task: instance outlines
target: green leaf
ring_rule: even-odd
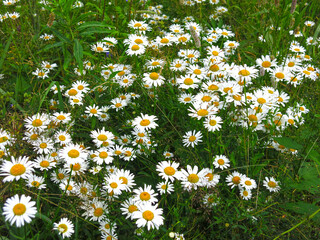
[[[78,39],[75,39],[74,42],[73,49],[73,53],[80,70],[81,74],[82,73],[83,67],[83,60],[82,62],[83,56],[83,48]]]
[[[55,81],[51,82],[51,83],[45,92],[43,96],[40,101],[39,108],[38,106],[38,111],[36,112],[39,112],[42,105],[42,104],[47,96],[48,93],[52,87],[52,86],[56,84],[56,82]]]
[[[6,57],[6,55],[8,51],[13,37],[14,31],[12,31],[8,40],[3,51],[0,61],[0,69],[2,69],[2,66]]]
[[[71,40],[62,34],[57,30],[53,28],[50,28],[50,29],[54,34],[54,35],[58,37],[62,42],[71,43]]]
[[[104,28],[115,28],[114,26],[110,25],[100,22],[94,21],[90,21],[92,22],[86,22],[77,27],[76,30],[81,31],[87,28],[97,27]]]
[[[298,150],[302,149],[302,145],[299,144],[290,138],[286,137],[277,137],[273,139],[278,142],[280,145],[284,145],[286,148],[290,148],[293,149]]]
[[[114,34],[119,32],[115,30],[102,29],[100,28],[93,29],[91,27],[89,30],[81,32],[79,35],[83,36],[90,35],[97,33],[110,33]]]
[[[46,46],[41,50],[37,53],[40,53],[44,51],[47,51],[53,48],[58,47],[60,47],[65,43],[61,42],[56,42],[58,43],[50,44]]]
[[[293,211],[293,212],[307,216],[309,216],[313,213],[317,211],[319,208],[319,207],[313,204],[300,201],[301,202],[292,203],[288,203],[281,205],[280,206],[286,209]],[[315,223],[320,223],[320,214],[316,214],[311,220],[317,222]]]
[[[315,150],[311,150],[309,154],[308,153],[308,158],[314,161],[318,164],[320,165],[320,154]]]

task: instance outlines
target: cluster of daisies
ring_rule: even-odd
[[[0,14],[0,22],[2,22],[7,19],[10,19],[15,20],[19,18],[20,16],[21,15],[17,12],[15,11],[13,12],[7,12],[3,14]],[[13,6],[21,0],[3,0],[2,2],[4,6],[8,7]]]
[[[139,17],[143,20],[131,20],[128,25],[132,33],[122,42],[126,47],[125,53],[142,61],[138,70],[128,64],[114,63],[103,65],[94,65],[91,60],[84,61],[83,69],[74,68],[75,78],[83,78],[88,72],[101,80],[93,83],[83,80],[76,80],[68,86],[58,85],[52,87],[53,98],[50,102],[51,113],[39,113],[25,119],[25,130],[23,139],[33,152],[32,156],[15,157],[12,150],[17,137],[2,128],[0,132],[0,176],[4,177],[2,181],[24,183],[27,189],[47,191],[47,184],[50,180],[57,191],[69,198],[79,199],[80,214],[87,220],[98,224],[102,239],[117,239],[117,224],[113,219],[111,209],[120,204],[119,212],[136,223],[137,228],[156,229],[165,224],[164,207],[166,201],[160,201],[160,197],[167,197],[182,188],[187,194],[201,188],[208,192],[203,198],[203,203],[210,208],[222,203],[217,193],[211,194],[209,189],[218,189],[222,177],[230,188],[238,188],[240,198],[248,200],[254,197],[253,191],[259,186],[255,180],[243,173],[229,170],[231,165],[229,157],[215,152],[207,166],[185,164],[174,151],[160,151],[167,143],[156,141],[154,133],[167,124],[157,116],[149,114],[144,102],[140,103],[141,96],[146,93],[152,98],[157,98],[157,93],[169,86],[177,92],[179,96],[172,96],[181,109],[187,106],[187,121],[201,122],[196,129],[191,129],[183,135],[180,142],[192,152],[195,147],[200,148],[205,135],[227,128],[227,124],[263,133],[283,133],[286,129],[299,127],[304,121],[303,115],[309,111],[302,103],[289,106],[290,95],[276,88],[278,84],[287,84],[295,87],[304,82],[317,80],[319,70],[310,63],[311,57],[307,55],[302,43],[295,41],[291,43],[289,55],[281,60],[268,55],[259,57],[254,66],[238,65],[229,62],[239,46],[238,42],[231,39],[235,35],[227,25],[214,28],[206,28],[197,23],[191,15],[181,20],[174,18],[166,31],[162,30],[156,38],[151,37],[161,19],[169,21],[169,17],[162,13],[162,5],[147,8],[156,14],[143,13]],[[38,211],[30,197],[23,195],[16,195],[6,200],[3,211],[6,220],[19,227],[32,221]],[[140,164],[140,160],[156,155],[161,156],[161,160],[147,167],[159,178],[155,187],[145,182],[139,187],[136,180],[139,174],[129,170]],[[107,37],[89,46],[93,52],[109,54],[117,48],[118,40],[111,37]],[[61,218],[59,222],[54,223],[54,229],[64,237],[71,237],[74,231],[74,224],[67,218]],[[74,129],[90,121],[98,120],[98,127],[86,132],[91,141],[86,139],[76,142],[77,137]],[[41,79],[47,78],[50,71],[58,66],[54,63],[43,61],[40,68],[36,69],[32,74]],[[265,176],[262,184],[269,192],[278,192],[281,184],[273,177]],[[271,147],[283,152],[297,153],[296,149],[288,149],[269,138],[265,147]],[[58,97],[59,91],[70,107],[70,112],[58,111]],[[124,127],[115,131],[107,122],[119,115]],[[257,78],[268,80],[273,86],[257,87]],[[103,101],[92,104],[92,93],[97,91]],[[216,7],[216,15],[226,12],[226,8]],[[167,51],[175,54],[173,59],[163,58]],[[170,238],[183,239],[183,234],[171,234]],[[87,176],[102,176],[102,181],[98,182]],[[45,40],[53,39],[53,35],[46,34],[40,37]],[[202,44],[204,51],[200,52],[193,45]],[[129,116],[127,109],[134,110],[135,117]],[[83,3],[78,0],[73,7],[82,7]],[[189,5],[205,1],[186,1]],[[109,94],[111,83],[116,93]],[[184,111],[177,110],[177,114],[183,115]],[[219,1],[209,0],[213,5]]]

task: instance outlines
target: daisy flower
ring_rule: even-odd
[[[197,187],[203,186],[205,179],[204,179],[207,172],[206,169],[202,169],[202,170],[198,172],[198,166],[194,166],[193,168],[189,165],[187,165],[187,171],[183,169],[181,169],[181,173],[182,175],[180,180],[182,181],[183,188],[189,191],[193,189],[197,189]]]
[[[108,164],[112,163],[113,159],[114,159],[113,156],[114,155],[111,149],[109,148],[103,147],[94,152],[95,156],[93,159],[93,161],[97,163],[98,165],[102,165],[104,163]]]
[[[11,225],[15,224],[18,227],[24,226],[25,223],[30,223],[35,216],[36,212],[37,214],[36,202],[32,201],[30,196],[21,195],[21,198],[17,193],[16,195],[12,197],[7,199],[4,205],[2,214],[5,216],[5,220],[10,222]]]
[[[143,131],[151,129],[155,129],[158,125],[158,124],[154,122],[159,119],[157,117],[153,115],[143,114],[141,112],[141,116],[136,117],[132,122],[132,126],[136,127],[141,131]]]
[[[240,185],[241,187],[246,189],[247,190],[251,190],[257,187],[256,181],[253,179],[251,179],[245,176],[246,177],[241,178],[240,183]]]
[[[179,102],[184,104],[193,103],[195,101],[195,97],[191,94],[187,93],[182,93],[178,99]]]
[[[212,207],[218,205],[220,201],[220,198],[215,194],[206,194],[203,199],[203,203],[209,207]]]
[[[72,141],[71,136],[70,134],[65,131],[59,130],[60,131],[56,132],[54,136],[55,142],[61,144],[59,145],[64,145],[68,144]]]
[[[183,135],[183,140],[184,146],[189,147],[190,145],[194,148],[196,144],[197,146],[199,142],[202,142],[202,134],[199,130],[197,133],[194,129],[193,131],[186,132],[184,136]]]
[[[258,67],[260,67],[269,72],[273,68],[277,66],[277,64],[276,59],[272,60],[271,59],[269,55],[265,55],[267,56],[261,56],[261,58],[256,59],[256,63]]]
[[[175,155],[173,153],[165,151],[163,154],[164,157],[168,159],[170,159]]]
[[[194,75],[187,74],[187,75],[181,77],[177,79],[177,84],[179,84],[179,87],[183,89],[187,89],[191,88],[193,89],[198,88],[199,85],[198,84],[202,81],[199,79],[194,77]]]
[[[53,150],[54,148],[53,144],[54,145],[53,141],[49,138],[40,137],[37,141],[33,143],[34,149],[39,154],[47,154]]]
[[[61,234],[63,238],[67,237],[67,238],[71,237],[71,236],[74,232],[74,226],[72,222],[66,218],[62,218],[58,223],[54,223],[54,224],[53,230],[58,230],[59,234]]]
[[[264,186],[271,192],[278,192],[280,189],[279,182],[277,181],[272,177],[268,178],[270,177],[266,177],[264,181],[263,182],[263,186]]]
[[[87,86],[89,86],[89,84],[83,81],[79,80],[73,83],[72,84],[72,88],[73,88],[77,90],[81,92],[79,93],[86,93],[91,89]]]
[[[11,145],[14,139],[11,136],[8,132],[0,128],[0,149],[4,149],[7,146]]]
[[[68,179],[68,176],[69,178],[67,171],[65,169],[61,169],[59,168],[57,169],[53,172],[51,174],[51,178],[50,178],[55,184],[59,184],[64,181]]]
[[[107,193],[113,192],[113,194],[118,195],[120,195],[125,189],[125,185],[123,184],[123,180],[119,178],[116,174],[113,174],[105,178],[105,180],[103,188],[109,192]]]
[[[157,204],[153,206],[152,203],[148,202],[147,203],[139,204],[138,207],[138,211],[133,212],[132,217],[133,219],[137,219],[136,223],[138,228],[141,227],[147,226],[148,230],[156,228],[157,230],[162,224],[163,226],[164,218],[162,215],[163,213],[163,209],[159,208]]]
[[[46,41],[50,40],[54,38],[54,35],[48,34],[44,33],[46,34],[41,35],[40,38],[41,39],[45,40]]]
[[[213,166],[214,164],[215,168],[226,169],[229,167],[230,167],[230,162],[228,158],[224,155],[218,155],[214,157]]]
[[[44,184],[44,179],[45,181],[44,177],[37,176],[35,175],[31,175],[28,179],[27,186],[31,188],[33,188],[33,187],[37,189],[44,189],[46,188],[46,184]]]
[[[49,78],[48,74],[49,72],[48,70],[42,69],[37,68],[35,72],[32,72],[33,75],[37,76],[37,77],[42,79]]]
[[[121,169],[117,169],[114,174],[120,179],[123,186],[124,186],[125,190],[126,191],[130,192],[132,188],[136,185],[134,181],[134,174],[133,174],[128,170]]]
[[[129,218],[132,220],[133,219],[132,216],[135,211],[138,211],[137,203],[138,202],[134,200],[132,196],[131,198],[130,198],[122,203],[121,204],[122,207],[119,209],[121,210],[123,215],[126,215],[126,219]]]
[[[105,52],[109,51],[109,49],[106,45],[105,43],[101,42],[97,42],[97,43],[92,45],[91,48],[91,50],[96,52],[98,53]]]
[[[116,110],[117,112],[121,109],[127,106],[128,104],[129,103],[125,100],[120,99],[122,98],[116,98],[112,100],[111,101],[111,106],[110,106],[111,108]]]
[[[90,116],[97,116],[101,115],[102,111],[99,107],[94,104],[95,105],[86,107],[85,113],[86,113]]]
[[[21,157],[17,158],[17,159],[12,156],[11,157],[11,161],[4,161],[0,169],[0,176],[4,176],[5,178],[1,181],[5,182],[9,181],[10,182],[14,180],[18,181],[20,178],[24,179],[28,179],[34,170],[33,166],[34,168],[33,162],[29,161],[28,162],[28,157]]]
[[[204,170],[206,173],[204,177],[204,185],[209,188],[215,187],[219,182],[220,178],[220,175],[216,174],[215,174],[213,170],[208,168],[204,168]]]
[[[243,199],[248,200],[252,198],[252,194],[251,190],[244,188],[243,187],[240,191],[240,195]]]
[[[170,67],[171,70],[176,72],[177,71],[182,71],[186,70],[187,64],[185,60],[181,59],[175,59],[171,62]]]
[[[71,113],[58,112],[54,113],[51,119],[52,120],[56,123],[66,124],[70,122],[71,120]]]
[[[38,113],[38,114],[31,116],[33,117],[28,117],[25,121],[25,127],[30,131],[36,131],[41,132],[45,130],[49,124],[50,122],[49,117],[45,114],[41,113],[43,114]]]
[[[181,173],[178,171],[179,163],[167,161],[163,161],[159,163],[158,163],[156,167],[156,169],[159,173],[159,174],[166,182],[169,181],[169,180],[173,182],[176,178],[177,179],[179,180],[181,176]]]
[[[77,163],[86,160],[89,153],[78,144],[73,144],[71,143],[59,150],[59,157],[63,159],[69,164]]]
[[[93,140],[93,141],[97,147],[100,147],[101,145],[106,146],[111,146],[115,143],[113,141],[115,137],[113,133],[109,131],[106,131],[104,127],[103,128],[99,130],[93,130],[90,135]],[[106,144],[107,143],[109,144]]]
[[[126,51],[127,54],[131,56],[134,55],[141,55],[145,53],[146,48],[142,45],[135,44],[131,44]]]
[[[138,204],[146,202],[154,203],[158,202],[158,199],[156,197],[158,194],[153,190],[151,185],[148,185],[144,184],[144,188],[140,187],[138,189],[134,189],[133,192],[135,195],[134,200],[137,201]]]
[[[174,185],[172,183],[168,182],[161,182],[157,184],[156,187],[158,191],[161,194],[159,195],[166,194],[171,194],[174,190]]]
[[[239,186],[241,179],[245,177],[246,176],[236,171],[232,172],[231,174],[227,176],[226,181],[228,186],[232,186],[230,187],[233,188],[236,186]]]
[[[152,73],[144,73],[144,77],[143,79],[144,83],[150,86],[156,86],[154,87],[161,86],[164,82],[165,78],[164,77],[159,75],[159,74],[155,72],[150,72]]]
[[[221,117],[214,115],[209,116],[211,117],[206,118],[205,122],[204,120],[204,125],[206,129],[211,132],[218,131],[221,129],[221,124],[223,123]]]
[[[56,163],[53,158],[50,157],[50,155],[42,155],[38,157],[34,160],[34,167],[41,170],[41,171],[48,170],[54,167],[55,167]]]

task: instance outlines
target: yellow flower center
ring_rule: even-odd
[[[194,74],[199,75],[201,74],[201,70],[199,69],[195,69],[193,72]]]
[[[258,120],[257,116],[252,114],[253,115],[250,115],[248,116],[249,120],[253,122],[253,121],[257,122]]]
[[[106,141],[108,139],[106,135],[105,134],[102,134],[98,135],[97,139],[100,141]]]
[[[212,84],[208,87],[208,90],[212,91],[216,91],[220,88],[216,85]]]
[[[65,175],[62,173],[58,173],[57,175],[57,179],[60,180],[64,179]]]
[[[191,98],[189,97],[187,97],[183,100],[186,102],[192,101],[191,100]]]
[[[264,98],[258,98],[257,101],[259,104],[263,104],[267,102],[266,101]]]
[[[153,80],[157,80],[159,78],[159,74],[155,72],[151,72],[153,73],[150,73],[149,77]]]
[[[140,49],[139,45],[133,45],[131,48],[132,51],[136,51]]]
[[[220,165],[224,165],[225,161],[222,159],[220,159],[216,162]]]
[[[164,171],[165,174],[171,176],[175,174],[175,169],[173,167],[169,166],[165,168]]]
[[[187,38],[183,36],[179,38],[178,41],[181,42],[186,42],[187,40]]]
[[[293,62],[289,62],[288,65],[288,67],[294,67],[295,65],[295,63]]]
[[[196,183],[200,180],[199,179],[198,175],[194,174],[190,174],[188,177],[188,181],[192,183]]]
[[[45,160],[44,160],[40,162],[40,166],[44,168],[45,168],[49,167],[50,163],[49,161]]]
[[[134,24],[134,26],[135,28],[140,27],[143,25],[141,23],[138,23]]]
[[[154,216],[153,212],[152,212],[148,210],[146,211],[144,211],[142,215],[145,220],[149,221],[153,220]]]
[[[140,195],[140,199],[143,201],[148,201],[151,197],[149,193],[147,192],[142,192]]]
[[[108,153],[104,151],[103,151],[99,153],[99,157],[103,159],[107,158],[108,157]]]
[[[164,44],[169,43],[169,39],[165,38],[163,38],[163,40],[162,38],[160,42]]]
[[[289,124],[293,125],[294,124],[294,120],[292,119],[290,119],[288,120]]]
[[[210,113],[205,109],[201,109],[197,112],[198,116],[199,116],[203,117],[208,115]]]
[[[196,137],[194,136],[190,136],[189,139],[190,142],[194,142],[196,139]]]
[[[269,68],[271,66],[271,62],[267,61],[263,61],[265,62],[262,62],[262,67],[267,68]]]
[[[151,65],[153,66],[157,66],[161,64],[160,63],[156,61],[154,63],[153,61]]]
[[[306,75],[310,75],[311,73],[309,71],[305,70],[302,72],[306,74]]]
[[[72,167],[72,170],[75,171],[79,171],[81,169],[81,165],[78,163],[74,164],[72,164],[71,163],[70,168]]]
[[[0,137],[0,143],[6,142],[8,139],[8,137],[4,136],[2,137]]]
[[[244,190],[243,193],[244,196],[248,196],[249,195],[248,191]]]
[[[118,184],[114,182],[110,183],[111,188],[115,188],[114,189],[118,187]]]
[[[118,76],[123,76],[125,73],[125,71],[120,71],[118,74]]]
[[[178,62],[175,66],[176,68],[180,68],[182,65],[179,63]]]
[[[284,77],[285,77],[283,73],[279,72],[275,74],[275,77],[279,79],[284,79]]]
[[[101,208],[96,208],[94,211],[94,216],[99,217],[103,215],[103,209]]]
[[[92,114],[97,114],[97,110],[95,109],[91,109],[90,112]]]
[[[30,137],[31,140],[37,140],[39,135],[37,134],[32,134]]]
[[[75,89],[70,89],[68,92],[69,97],[70,96],[74,96],[77,95],[78,91]]]
[[[252,182],[248,180],[246,180],[245,183],[245,185],[250,186],[252,185]]]
[[[128,184],[128,179],[125,177],[119,177],[120,181],[121,179],[123,184]]]
[[[210,71],[216,72],[220,70],[218,69],[220,69],[218,65],[214,64],[215,65],[211,65],[209,69],[210,69]]]
[[[98,52],[102,52],[103,50],[103,48],[101,47],[96,47],[96,51]]]
[[[250,72],[248,70],[244,69],[242,70],[240,70],[238,74],[242,76],[249,76],[250,74]]]
[[[187,78],[184,80],[184,84],[187,85],[192,85],[194,83],[193,79],[189,78]]]
[[[274,188],[278,185],[274,182],[272,181],[269,181],[268,184],[269,187]]]
[[[233,98],[234,100],[239,101],[241,100],[241,96],[239,95],[234,95]]]
[[[18,216],[19,216],[23,215],[26,211],[26,206],[24,204],[20,203],[16,204],[13,208],[13,213]]]
[[[232,178],[232,182],[237,185],[239,184],[241,179],[240,178],[239,176],[235,176]]]
[[[61,135],[58,137],[60,141],[65,141],[66,139],[67,138],[63,135]]]
[[[80,192],[81,194],[86,195],[88,191],[89,190],[85,187],[81,187]]]
[[[142,44],[143,42],[143,40],[141,39],[136,39],[134,42],[137,44]]]
[[[66,119],[67,118],[63,115],[60,115],[56,118],[61,121]]]
[[[121,103],[116,103],[115,106],[116,108],[120,108],[122,105]]]
[[[128,209],[129,212],[132,213],[138,210],[137,206],[135,205],[130,205]]]
[[[207,181],[212,181],[214,176],[212,173],[209,173],[204,176],[209,180]]]
[[[212,55],[217,56],[219,55],[219,52],[217,51],[212,51]]]
[[[18,176],[24,174],[26,170],[25,166],[19,163],[11,167],[10,172],[10,174],[14,176]]]
[[[80,156],[80,152],[78,150],[74,149],[73,149],[68,152],[68,156],[71,158],[76,158]]]
[[[194,58],[196,56],[194,54],[190,54],[186,56],[189,58]]]
[[[211,126],[215,126],[217,123],[217,121],[213,119],[212,118],[209,122],[210,127]]]
[[[37,188],[41,185],[40,184],[38,181],[33,181],[32,180],[31,185]]]
[[[43,123],[42,120],[38,119],[34,119],[36,120],[33,120],[32,124],[35,128],[36,127],[42,126]]]

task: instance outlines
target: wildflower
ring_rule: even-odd
[[[1,181],[5,182],[9,181],[10,182],[14,180],[18,181],[20,178],[24,179],[28,179],[34,170],[33,168],[33,164],[30,160],[29,162],[27,157],[21,157],[17,158],[17,159],[12,156],[11,157],[11,161],[4,161],[0,169],[0,176],[5,176],[5,178]]]
[[[113,133],[109,131],[106,131],[104,127],[103,128],[99,130],[93,130],[90,135],[93,140],[93,141],[97,147],[100,147],[101,145],[106,147],[111,146],[115,143],[113,141],[115,137]]]
[[[223,123],[221,117],[214,115],[209,116],[211,117],[206,118],[205,122],[204,120],[204,125],[206,129],[211,132],[218,131],[221,129],[221,124]]]
[[[48,170],[54,167],[55,167],[56,163],[53,158],[52,159],[50,155],[41,155],[35,159],[34,162],[34,167],[41,170],[41,171]]]
[[[141,116],[136,117],[132,122],[132,126],[136,127],[141,131],[143,131],[151,129],[155,129],[158,125],[158,124],[154,122],[159,119],[157,117],[153,115],[143,114],[141,112]]]
[[[56,123],[66,124],[70,122],[71,120],[71,113],[58,112],[54,113],[51,119],[52,120]]]
[[[240,191],[240,195],[243,199],[248,200],[252,198],[252,195],[251,190],[244,188],[243,187]]]
[[[67,238],[71,237],[71,236],[74,232],[74,226],[72,222],[66,218],[62,218],[58,223],[54,223],[54,230],[58,230],[59,234],[61,234],[63,238],[67,237]]]
[[[35,72],[32,72],[33,75],[37,76],[37,77],[42,79],[49,78],[48,73],[50,72],[47,70],[45,70],[37,68]]]
[[[209,207],[212,207],[218,205],[220,201],[220,198],[215,194],[206,194],[203,198],[203,203]]]
[[[136,223],[138,227],[142,227],[147,225],[148,230],[152,229],[154,228],[159,229],[160,226],[163,225],[164,219],[162,215],[163,213],[163,209],[159,208],[158,209],[158,205],[154,205],[154,206],[149,202],[147,203],[139,204],[138,207],[138,211],[133,212],[132,217],[133,219],[137,219]]]
[[[138,211],[137,202],[137,200],[136,202],[133,197],[130,198],[122,203],[121,204],[122,208],[119,209],[121,210],[123,215],[126,215],[126,219],[128,218],[133,219],[132,216],[135,211]]]
[[[105,43],[101,42],[97,42],[97,43],[92,45],[91,48],[91,50],[96,52],[98,53],[105,52],[109,51],[109,49],[106,45]]]
[[[150,74],[148,73],[144,73],[144,77],[143,79],[144,83],[150,86],[156,86],[154,87],[161,86],[164,82],[165,78],[156,72],[151,72]]]
[[[218,155],[214,157],[213,165],[217,168],[219,168],[223,170],[224,169],[226,169],[231,166],[230,165],[229,163],[230,163],[229,159],[224,155]]]
[[[162,182],[158,183],[156,187],[158,191],[161,194],[159,195],[166,194],[171,194],[174,190],[174,185],[172,183],[168,182]]]
[[[198,145],[199,142],[202,142],[202,134],[199,130],[197,133],[194,129],[193,131],[190,131],[186,133],[185,134],[183,137],[184,138],[183,140],[184,146],[189,147],[190,145],[194,148],[195,145]]]
[[[17,193],[16,195],[12,197],[7,199],[4,205],[3,210],[3,215],[5,216],[5,220],[10,222],[11,225],[15,224],[18,227],[24,226],[25,223],[30,223],[35,216],[37,212],[37,208],[35,206],[36,202],[32,201],[30,196],[25,196],[24,194],[20,196]]]
[[[37,189],[44,189],[46,188],[46,184],[44,184],[44,179],[45,181],[44,177],[37,176],[35,175],[31,175],[28,179],[27,186],[31,188],[33,187]]]
[[[101,115],[102,110],[97,106],[94,104],[95,105],[86,107],[86,109],[85,113],[86,113],[90,116],[97,116]]]
[[[271,192],[278,192],[280,189],[279,182],[277,181],[272,177],[268,178],[270,177],[266,177],[264,181],[263,182],[263,186],[264,186]]]
[[[180,179],[181,175],[182,174],[178,171],[179,163],[167,161],[163,161],[157,164],[156,170],[160,173],[159,174],[165,181],[169,181],[169,180],[173,182],[176,179]]]
[[[228,186],[232,186],[230,187],[233,188],[236,186],[239,186],[241,179],[245,177],[246,176],[236,171],[232,172],[231,174],[227,176],[226,181]]]
[[[197,189],[198,186],[203,186],[203,185],[205,181],[206,169],[202,169],[202,170],[198,172],[198,166],[194,166],[193,168],[189,165],[187,165],[187,171],[183,169],[181,169],[181,173],[182,175],[180,180],[182,181],[183,188],[189,191],[193,189]]]
[[[133,191],[135,194],[134,200],[137,201],[138,204],[146,202],[154,203],[158,202],[158,199],[156,197],[158,194],[153,190],[151,185],[147,185],[145,184],[143,188],[141,187],[137,188],[139,189],[134,189]]]
[[[247,177],[243,177],[242,179],[241,177],[240,184],[241,187],[246,189],[247,190],[251,190],[257,187],[256,181],[253,179],[251,179]]]

